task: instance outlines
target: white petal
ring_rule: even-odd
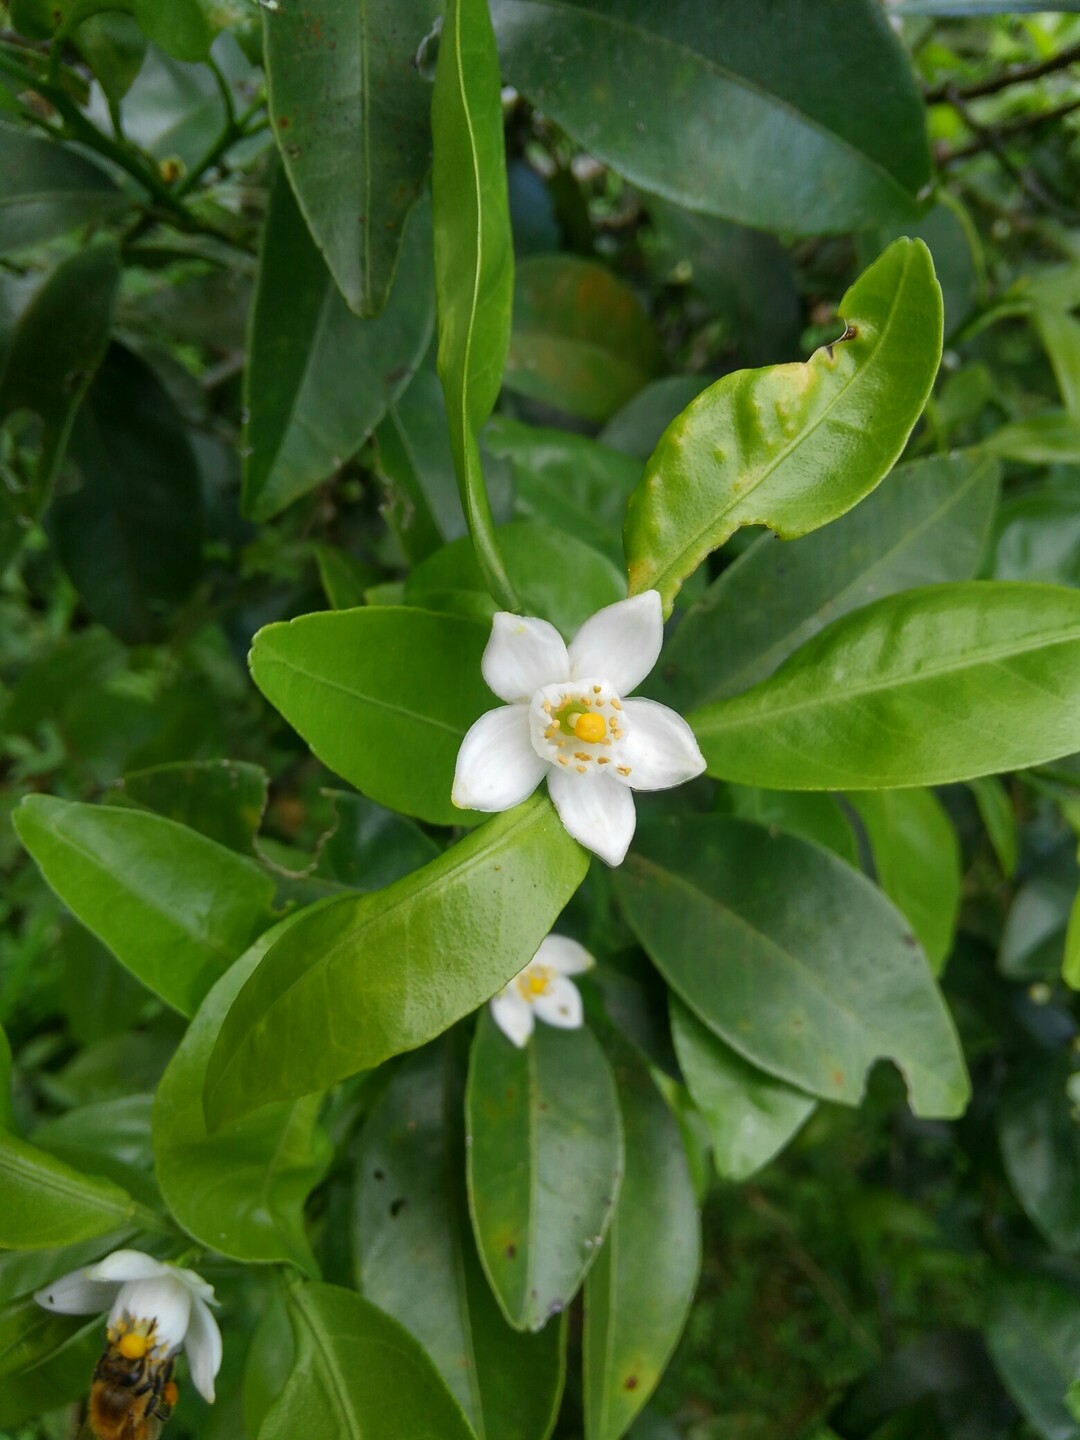
[[[514,990],[508,988],[494,997],[490,1002],[493,1019],[503,1033],[519,1048],[524,1048],[534,1030],[534,1018],[532,1008],[524,998]]]
[[[111,1281],[120,1283],[173,1275],[173,1268],[140,1251],[128,1249],[123,1249],[114,1252],[86,1268],[85,1273],[91,1280]]]
[[[571,675],[575,678],[593,675],[602,677],[623,696],[630,692],[650,673],[660,654],[663,635],[662,603],[658,591],[650,590],[629,599],[613,604],[599,611],[582,626],[569,646]]]
[[[685,720],[669,707],[647,699],[633,699],[623,702],[629,721],[626,737],[618,752],[620,764],[631,771],[629,775],[616,774],[614,778],[633,789],[649,791],[666,789],[683,783],[702,773],[707,766],[692,730]]]
[[[117,1284],[89,1279],[85,1270],[81,1269],[57,1279],[36,1292],[34,1296],[37,1303],[48,1310],[63,1314],[95,1314],[109,1309],[118,1288]]]
[[[580,994],[573,982],[562,974],[551,980],[547,992],[537,996],[532,1004],[537,1016],[547,1024],[568,1029],[579,1028],[583,1022],[583,1007]]]
[[[210,1305],[217,1305],[214,1287],[194,1271],[189,1269],[175,1266],[168,1266],[169,1273],[184,1282],[195,1297]]]
[[[543,619],[519,616],[506,612],[497,612],[493,618],[492,632],[482,659],[482,673],[490,689],[503,700],[510,702],[527,701],[544,685],[566,681],[570,674],[566,645],[556,629]]]
[[[631,792],[604,774],[581,777],[574,772],[551,768],[548,775],[549,794],[567,831],[582,844],[614,867],[622,862],[634,834],[636,815]]]
[[[581,973],[593,967],[595,963],[594,958],[580,943],[568,937],[550,933],[541,944],[534,958],[536,962],[546,965],[563,975]]]
[[[191,1378],[196,1389],[209,1404],[215,1401],[214,1381],[222,1360],[222,1340],[216,1320],[206,1304],[200,1298],[193,1298],[189,1324],[184,1346],[188,1359]]]
[[[110,1326],[126,1315],[137,1321],[154,1321],[156,1344],[169,1354],[175,1353],[183,1343],[188,1329],[193,1297],[187,1285],[173,1274],[127,1282],[121,1287],[110,1312]]]
[[[506,810],[520,803],[531,794],[544,774],[546,763],[536,754],[530,739],[528,706],[515,703],[487,712],[468,731],[459,750],[452,792],[452,803],[462,808],[491,812]]]

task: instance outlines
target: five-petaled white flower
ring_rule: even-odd
[[[482,662],[482,674],[490,689],[508,704],[484,714],[468,731],[459,750],[452,795],[455,805],[487,812],[502,811],[523,802],[546,774],[550,796],[568,833],[613,866],[622,862],[634,833],[636,817],[632,791],[669,789],[700,774],[706,766],[690,726],[670,708],[650,700],[624,698],[651,672],[661,650],[663,625],[660,595],[652,590],[602,609],[585,622],[568,647],[554,627],[544,620],[497,612]]]
[[[193,1271],[165,1264],[139,1251],[121,1248],[96,1263],[70,1273],[39,1290],[34,1297],[43,1308],[63,1314],[92,1314],[108,1309],[108,1340],[131,1360],[147,1356],[152,1366],[162,1366],[183,1347],[187,1355],[193,1385],[208,1402],[214,1401],[214,1381],[222,1360],[221,1334],[209,1306],[215,1303],[213,1287]]]
[[[519,1048],[524,1047],[533,1032],[536,1017],[553,1026],[571,1029],[580,1027],[584,1018],[580,993],[568,976],[580,973],[592,967],[594,959],[582,945],[567,937],[551,934],[545,938],[532,960],[490,1001],[493,1018],[505,1035]]]

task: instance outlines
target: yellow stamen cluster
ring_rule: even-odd
[[[134,1331],[129,1331],[121,1336],[117,1347],[124,1358],[131,1360],[137,1360],[143,1358],[147,1353],[150,1347],[150,1341],[147,1335]]]
[[[544,739],[553,743],[559,752],[565,751],[573,739],[587,746],[609,746],[623,737],[621,706],[619,699],[603,699],[603,685],[593,685],[590,693],[564,693],[558,703],[548,700],[543,701],[543,709],[549,720],[543,732]],[[571,752],[577,773],[586,774],[591,761],[599,765],[610,763],[610,756],[583,749],[576,749]],[[554,758],[558,764],[570,767],[571,755],[557,753]],[[620,773],[629,774],[625,767]]]
[[[531,1002],[534,998],[547,994],[554,976],[554,971],[546,965],[533,965],[525,973],[518,977],[518,988],[523,997]]]

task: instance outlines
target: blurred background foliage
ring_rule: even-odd
[[[287,900],[348,879],[365,840],[326,772],[248,681],[245,653],[258,626],[309,611],[439,591],[447,582],[417,566],[463,531],[431,351],[434,317],[420,206],[378,340],[363,332],[328,275],[309,281],[311,240],[283,177],[268,118],[259,6],[223,0],[194,41],[170,32],[165,6],[94,16],[59,42],[46,0],[14,0],[0,9],[0,1015],[15,1059],[15,1118],[28,1131],[73,1110],[151,1093],[183,1030],[64,909],[17,843],[8,816],[28,792],[157,808],[163,773],[173,817],[187,819],[177,778],[229,755],[228,785],[250,785],[248,838]],[[962,1034],[977,1098],[953,1125],[914,1121],[895,1072],[880,1066],[860,1111],[822,1105],[785,1153],[744,1184],[717,1181],[694,1119],[685,1119],[705,1214],[706,1264],[688,1329],[635,1440],[1009,1440],[1080,1437],[1080,1408],[1059,1398],[1080,1371],[1080,1142],[1076,1004],[1059,979],[1066,948],[1075,956],[1080,766],[1067,763],[940,793],[960,846],[960,910],[942,981]],[[637,188],[515,88],[503,100],[518,276],[511,352],[500,411],[485,434],[485,464],[499,520],[541,519],[602,550],[616,532],[623,499],[666,421],[711,380],[738,367],[798,359],[835,336],[838,297],[903,224],[812,236],[754,231]],[[1004,461],[1006,479],[979,573],[996,578],[1080,584],[1080,14],[911,0],[886,6],[922,87],[938,190],[915,229],[930,245],[946,299],[946,361],[909,456],[979,443]],[[318,1251],[332,1274],[353,1142],[329,1118],[339,1157],[308,1206]],[[237,1413],[180,1411],[170,1435],[240,1435]],[[315,356],[289,349],[288,319],[319,313],[326,346]],[[685,587],[690,601],[748,545],[742,533]],[[66,1435],[66,1409],[7,1436]],[[573,1376],[559,1436],[581,1434]],[[428,85],[432,58],[421,52],[413,79]],[[278,125],[284,163],[302,160]]]

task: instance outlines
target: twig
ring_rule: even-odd
[[[1080,61],[1080,43],[1067,48],[1045,61],[1027,65],[1013,67],[983,81],[960,86],[950,81],[925,92],[924,97],[928,105],[952,100],[953,95],[966,100],[997,93],[1014,85],[1036,80]]]
[[[987,146],[987,137],[992,134],[1000,140],[1007,140],[1027,130],[1036,129],[1042,125],[1062,118],[1080,109],[1080,99],[1075,99],[1049,110],[1030,114],[986,129],[979,139],[969,144],[939,156],[939,164],[943,166],[982,152]]]
[[[998,129],[983,124],[973,117],[958,90],[951,86],[946,98],[964,122],[980,141],[983,147],[992,153],[1000,167],[1033,202],[1071,224],[1076,222],[1076,214],[1047,191],[1035,176],[1017,166],[1008,154]]]

